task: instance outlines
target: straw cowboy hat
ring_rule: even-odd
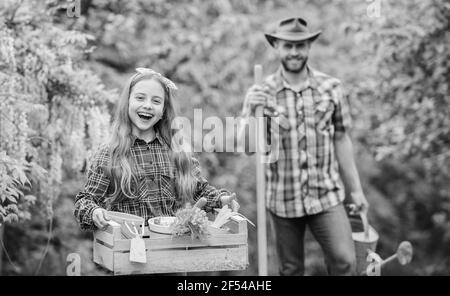
[[[265,36],[271,46],[274,47],[275,40],[280,39],[288,41],[292,41],[297,42],[301,41],[308,40],[314,41],[321,33],[321,31],[312,32],[311,33],[307,27],[307,23],[304,19],[296,17],[298,18],[291,18],[285,19],[279,22],[278,26],[275,32],[271,34],[265,32]]]

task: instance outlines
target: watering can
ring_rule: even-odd
[[[411,243],[407,241],[401,242],[395,254],[383,260],[376,252],[376,249],[379,236],[375,229],[369,225],[366,213],[362,211],[356,212],[356,206],[351,204],[348,206],[349,212],[349,218],[352,230],[352,238],[354,242],[356,258],[356,275],[367,275],[371,276],[376,275],[381,275],[381,267],[395,259],[402,265],[408,264],[412,260],[413,249]]]

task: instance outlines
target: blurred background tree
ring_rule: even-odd
[[[383,274],[425,275],[450,274],[449,249],[449,190],[448,186],[449,96],[449,3],[443,0],[409,1],[288,1],[236,0],[202,1],[198,0],[164,1],[81,0],[80,17],[67,17],[67,7],[71,2],[62,0],[34,1],[7,0],[1,4],[0,38],[1,126],[0,181],[8,186],[0,188],[2,223],[7,222],[3,241],[8,254],[3,255],[3,274],[65,274],[66,255],[74,251],[82,255],[82,274],[105,274],[92,264],[91,234],[80,232],[72,215],[74,197],[85,181],[84,172],[90,153],[107,135],[105,126],[109,120],[117,92],[136,67],[150,67],[169,77],[179,85],[178,105],[180,113],[193,119],[193,108],[202,108],[204,119],[209,116],[227,117],[239,115],[246,89],[252,84],[254,63],[263,64],[265,75],[277,70],[278,62],[262,33],[273,29],[278,19],[299,14],[307,19],[310,27],[323,29],[323,33],[312,47],[310,62],[312,66],[342,80],[351,104],[355,122],[354,135],[358,166],[371,207],[370,221],[380,234],[378,250],[383,258],[393,253],[401,240],[411,240],[416,251],[413,261],[407,268],[392,264],[383,269]],[[254,158],[237,153],[201,153],[200,158],[209,181],[215,186],[229,188],[237,193],[243,214],[256,222]],[[321,250],[308,234],[306,262],[307,274],[325,274]],[[250,265],[247,271],[224,274],[257,275],[256,230],[249,227]],[[269,229],[269,274],[278,274],[272,233]],[[19,224],[11,214],[22,215]],[[28,188],[26,180],[33,180]]]
[[[393,1],[384,3],[382,16],[374,22],[362,24],[357,30],[362,42],[373,56],[368,76],[370,83],[360,86],[360,91],[366,92],[366,105],[372,107],[363,115],[368,121],[366,128],[372,131],[372,137],[360,137],[360,142],[372,151],[382,170],[390,173],[373,176],[372,181],[384,195],[391,197],[396,216],[400,218],[398,228],[400,236],[409,239],[416,247],[416,262],[422,262],[420,273],[427,274],[449,274],[450,236],[450,185],[449,181],[450,155],[450,110],[448,106],[450,99],[449,91],[450,77],[450,3],[446,1]]]
[[[100,79],[84,65],[85,54],[89,49],[88,43],[93,36],[53,24],[51,11],[43,1],[8,1],[2,3],[1,15],[3,20],[0,26],[0,65],[1,113],[0,132],[2,140],[0,146],[0,177],[1,185],[0,223],[8,225],[4,234],[5,248],[13,251],[4,255],[10,261],[2,271],[7,274],[34,274],[64,272],[65,268],[61,261],[48,258],[60,257],[59,250],[64,242],[56,233],[67,230],[58,225],[73,221],[68,220],[71,206],[65,208],[64,219],[57,220],[54,213],[62,210],[60,197],[66,180],[83,177],[81,172],[91,151],[108,136],[109,114],[106,103],[113,98],[113,93],[104,89]],[[48,252],[46,268],[40,270]]]

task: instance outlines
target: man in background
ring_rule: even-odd
[[[265,79],[263,85],[253,85],[246,94],[242,115],[246,118],[254,115],[255,107],[260,105],[275,112],[279,116],[271,117],[270,124],[278,125],[278,157],[277,161],[265,165],[266,183],[266,205],[270,213],[275,234],[280,275],[304,275],[304,235],[307,224],[323,250],[329,273],[333,275],[354,275],[356,260],[350,225],[343,203],[345,196],[341,181],[352,202],[362,211],[367,211],[368,204],[363,192],[353,156],[353,148],[349,133],[351,122],[349,107],[342,93],[341,84],[339,80],[309,67],[307,63],[312,43],[318,38],[321,32],[310,32],[304,19],[298,17],[282,20],[274,34],[264,34],[280,59],[281,65],[277,71]]]

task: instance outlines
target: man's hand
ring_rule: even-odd
[[[92,216],[92,218],[95,225],[98,229],[105,229],[108,225],[108,219],[106,214],[106,210],[102,208],[97,208],[93,211]]]
[[[367,214],[369,206],[369,204],[363,192],[361,191],[357,191],[359,192],[354,192],[350,194],[351,200],[353,204],[355,204],[357,213],[358,212],[361,212],[360,211]]]
[[[236,200],[236,195],[237,194],[233,193],[229,196],[222,196],[221,199],[222,206],[226,205],[230,205],[229,206],[233,212],[238,212],[238,211],[240,207],[239,203]]]
[[[271,96],[266,92],[266,88],[263,87],[259,85],[253,85],[247,92],[244,102],[243,113],[246,115],[254,115],[255,110],[256,106],[265,106],[265,107],[269,104]]]

